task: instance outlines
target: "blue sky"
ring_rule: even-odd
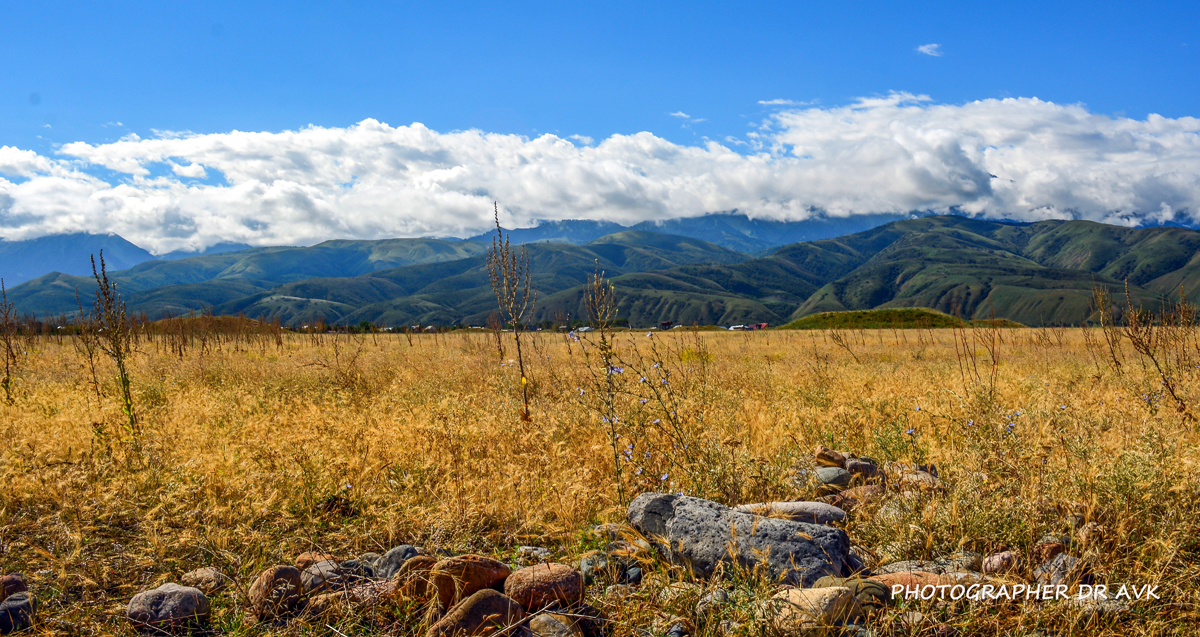
[[[758,101],[784,99],[833,106],[861,97],[906,90],[948,104],[995,97],[1035,97],[1058,103],[1084,103],[1093,112],[1135,117],[1200,115],[1200,3],[893,3],[705,3],[701,2],[509,3],[174,2],[112,3],[52,2],[7,3],[0,26],[0,143],[39,150],[49,143],[114,140],[130,130],[146,137],[152,129],[196,132],[275,131],[307,125],[346,126],[369,117],[397,125],[419,122],[439,131],[473,128],[526,135],[553,132],[594,137],[650,131],[679,143],[741,135],[769,109]],[[938,43],[940,57],[921,54],[916,48]],[[679,111],[702,123],[670,117]]]
[[[630,223],[732,210],[774,219],[929,211],[1023,220],[1081,218],[1127,225],[1200,221],[1200,3],[670,3],[286,3],[236,2],[76,3],[5,3],[0,31],[0,237],[19,239],[61,232],[116,232],[159,253],[235,240],[254,244],[306,243],[332,238],[470,235],[488,228],[492,201],[499,201],[505,224],[525,226],[543,219],[588,218]]]

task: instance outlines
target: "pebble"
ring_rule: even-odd
[[[255,579],[249,590],[248,598],[250,611],[261,620],[271,620],[284,617],[294,612],[300,603],[303,591],[300,571],[293,566],[279,565],[267,569]]]
[[[476,591],[451,608],[441,619],[431,626],[427,632],[427,637],[454,637],[491,635],[512,629],[524,621],[526,614],[519,604],[501,593],[490,588],[486,588]]]
[[[826,525],[839,524],[846,522],[847,514],[841,509],[826,503],[818,502],[794,501],[796,502],[771,502],[740,505],[734,508],[735,511],[770,517],[778,517],[795,521]]]
[[[430,571],[430,579],[442,609],[452,608],[458,601],[479,591],[499,586],[509,577],[511,570],[508,566],[494,559],[478,555],[463,555],[442,560],[436,563]]]
[[[569,566],[557,563],[546,563],[520,569],[508,576],[504,583],[504,591],[506,595],[519,603],[530,612],[553,606],[561,608],[570,608],[580,603],[583,599],[584,583],[582,574]]]
[[[211,608],[208,598],[200,589],[167,582],[155,589],[139,593],[132,598],[127,607],[126,616],[139,630],[157,632],[175,632],[191,626],[200,626],[206,624],[210,617]]]

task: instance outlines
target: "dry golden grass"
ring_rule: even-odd
[[[405,543],[504,556],[520,543],[548,546],[564,562],[595,545],[584,531],[594,523],[623,520],[624,501],[647,489],[681,491],[731,504],[809,496],[791,480],[817,443],[886,461],[934,462],[949,492],[915,500],[897,500],[882,513],[856,515],[847,530],[852,540],[885,561],[941,556],[964,547],[985,554],[1005,547],[1027,552],[1044,534],[1071,535],[1090,522],[1093,533],[1072,552],[1090,562],[1102,581],[1159,585],[1160,601],[1138,603],[1114,620],[1090,620],[1062,604],[966,607],[943,616],[965,634],[1186,634],[1196,632],[1200,510],[1197,432],[1160,393],[1161,382],[1126,345],[1124,373],[1117,375],[1079,330],[1003,330],[993,386],[989,353],[973,342],[965,360],[951,330],[719,333],[674,331],[649,337],[643,332],[618,333],[611,371],[601,364],[594,335],[538,334],[525,345],[531,385],[532,423],[522,423],[518,373],[490,333],[373,336],[287,335],[283,341],[194,346],[180,355],[161,342],[140,340],[131,371],[142,431],[134,437],[124,434],[110,362],[103,361],[102,398],[97,400],[85,362],[68,339],[35,340],[16,377],[14,404],[1,406],[0,568],[24,572],[41,603],[42,633],[133,634],[122,615],[129,597],[199,566],[218,565],[244,588],[259,571],[315,547],[344,558]],[[215,599],[215,626],[226,633],[329,633],[320,622],[256,628],[243,618],[240,592]],[[416,632],[421,619],[391,608],[342,625],[340,632]],[[654,603],[639,598],[611,610],[621,635],[648,621]],[[1200,398],[1190,373],[1181,383],[1189,401]],[[745,605],[729,609],[731,618],[747,621]],[[960,368],[975,358],[977,378]],[[767,582],[736,583],[766,591]]]

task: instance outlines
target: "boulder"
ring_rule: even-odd
[[[11,593],[0,604],[0,634],[8,634],[28,629],[32,624],[36,616],[37,601],[26,591]]]
[[[545,563],[517,570],[507,577],[504,583],[504,591],[506,595],[519,603],[528,611],[532,612],[549,607],[570,608],[582,602],[584,590],[583,574],[566,565],[555,563]]]
[[[206,595],[214,595],[225,590],[232,584],[232,580],[221,572],[218,567],[204,567],[181,575],[180,581],[183,585],[199,589]]]
[[[418,555],[417,549],[411,545],[404,544],[391,549],[378,559],[374,566],[376,576],[383,579],[389,579],[397,573],[406,561]]]
[[[303,586],[300,573],[294,566],[279,565],[267,569],[255,579],[248,593],[249,610],[261,620],[272,620],[290,615],[298,608],[303,595]]]
[[[747,568],[764,567],[772,578],[796,585],[808,586],[824,575],[844,575],[850,540],[843,530],[827,526],[762,517],[736,511],[714,502],[686,496],[657,493],[646,493],[636,497],[629,507],[628,516],[631,526],[657,544],[659,552],[673,563],[688,568],[701,577],[711,577],[722,564],[734,563]]]
[[[336,589],[344,588],[345,580],[341,569],[337,562],[330,560],[324,560],[311,565],[301,573],[301,580],[305,596],[332,592]]]
[[[826,503],[797,501],[798,502],[771,502],[740,505],[734,508],[735,511],[770,517],[778,517],[796,521],[827,525],[844,523],[847,519],[847,514],[841,509]]]
[[[566,615],[554,613],[542,613],[533,617],[528,624],[529,630],[533,637],[584,637],[584,633],[573,618]]]
[[[454,606],[437,622],[431,626],[427,632],[427,637],[459,637],[510,634],[523,622],[526,616],[524,611],[518,603],[504,595],[490,588],[484,588],[473,593]]]
[[[862,613],[857,601],[848,588],[842,587],[827,587],[829,588],[786,589],[767,600],[766,617],[762,617],[780,635],[788,637],[801,637],[821,628],[840,625],[857,619]]]
[[[0,577],[0,603],[10,595],[17,593],[28,591],[28,587],[22,576],[17,573],[11,573]]]
[[[322,552],[311,551],[307,551],[302,553],[296,558],[295,567],[302,572],[317,562],[327,561],[336,561],[333,557]]]
[[[846,460],[844,455],[836,451],[823,446],[818,446],[815,451],[814,458],[816,464],[822,467],[836,467],[840,468],[844,467]]]
[[[157,632],[176,632],[191,626],[201,626],[208,622],[211,610],[209,599],[200,589],[171,583],[166,583],[153,590],[141,592],[134,596],[128,604],[126,614],[128,618],[138,630]]]
[[[447,609],[476,592],[501,586],[510,574],[512,570],[503,563],[488,557],[476,555],[463,555],[442,560],[436,563],[430,571],[430,580],[436,592],[441,608]]]

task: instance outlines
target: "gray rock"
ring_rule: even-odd
[[[517,550],[518,555],[525,560],[534,563],[551,562],[551,554],[550,550],[542,547],[530,546],[520,546]]]
[[[827,503],[798,501],[799,502],[771,502],[740,505],[734,508],[735,511],[773,517],[782,517],[795,521],[826,525],[844,523],[847,519],[847,514],[841,509]]]
[[[823,485],[834,487],[838,487],[839,490],[849,487],[852,481],[852,475],[847,471],[839,467],[823,467],[816,469],[815,474],[817,480]]]
[[[127,617],[139,630],[172,632],[184,629],[189,626],[199,626],[208,622],[210,615],[210,603],[206,595],[197,588],[182,586],[172,583],[166,583],[155,589],[137,594],[130,601],[127,608]]]
[[[0,634],[8,634],[26,629],[31,626],[36,615],[36,600],[26,591],[11,593],[0,604]]]
[[[711,577],[720,565],[734,562],[744,567],[764,566],[772,577],[798,586],[809,586],[823,575],[844,575],[850,543],[845,532],[834,527],[761,517],[735,511],[717,503],[692,497],[658,493],[644,493],[630,503],[628,515],[631,526],[657,544],[656,548],[671,562],[689,568],[701,577]]]
[[[1037,567],[1034,572],[1034,577],[1039,585],[1054,585],[1065,584],[1069,586],[1078,584],[1091,585],[1095,582],[1089,568],[1078,559],[1066,553],[1060,553],[1051,560]]]
[[[400,569],[407,560],[417,555],[418,551],[414,546],[405,544],[393,548],[388,551],[376,562],[374,566],[377,577],[387,580],[394,576]]]
[[[337,589],[343,588],[345,581],[342,570],[337,562],[330,560],[323,560],[308,567],[301,574],[304,595],[310,595],[333,592]]]
[[[371,563],[360,559],[351,559],[340,563],[341,570],[344,577],[349,580],[375,579],[376,575],[375,570]]]

